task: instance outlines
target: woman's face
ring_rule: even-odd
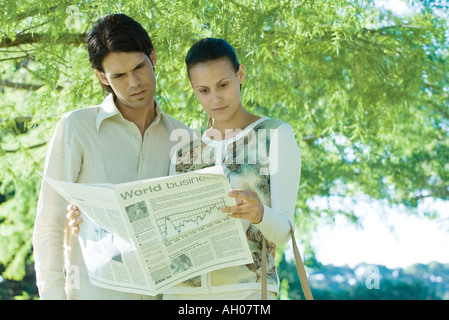
[[[197,64],[189,69],[189,75],[192,87],[202,106],[209,116],[213,118],[215,123],[227,123],[234,120],[243,109],[240,96],[240,86],[243,82],[245,78],[245,74],[243,65],[239,65],[239,69],[236,73],[231,65],[231,62],[226,58],[219,59]]]

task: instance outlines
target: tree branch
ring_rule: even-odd
[[[43,142],[24,148],[22,148],[28,150],[38,148],[46,145],[49,142]],[[17,148],[19,149],[11,149],[3,150],[4,153],[16,153],[23,149]]]
[[[0,62],[12,60],[26,59],[30,57],[27,55],[25,55],[23,56],[10,57],[8,58],[0,59]]]
[[[54,118],[58,115],[51,115],[53,116],[49,116],[41,118],[36,119],[34,116],[19,116],[12,119],[0,119],[0,123],[4,122],[8,122],[13,121],[17,123],[22,123],[34,121],[32,120],[35,119],[35,121],[45,120],[49,120]]]
[[[303,141],[307,142],[316,140],[322,137],[318,137],[314,135],[310,135],[312,136],[306,136],[302,138],[302,142]]]
[[[49,8],[48,9],[46,12],[42,12],[42,10],[41,8],[37,8],[29,11],[18,14],[17,19],[19,21],[29,17],[34,16],[40,13],[43,13],[48,14],[57,10],[58,8],[58,6],[54,6]]]
[[[375,29],[363,28],[362,27],[362,32],[377,33],[385,31],[398,29],[402,28],[407,29],[412,29],[421,30],[424,28],[420,26],[415,26],[407,24],[398,24],[400,25],[395,25],[387,26]]]
[[[1,39],[0,44],[0,48],[4,48],[15,47],[20,45],[29,44],[33,44],[39,42],[44,38],[45,34],[35,33],[27,33],[23,34],[18,34],[14,40],[7,37]],[[85,38],[86,34],[85,33],[81,34],[65,33],[61,33],[57,38],[58,39],[53,39],[53,43],[54,42],[60,43],[61,41],[67,43],[79,44],[84,43]]]
[[[26,90],[35,91],[41,88],[44,85],[39,85],[20,83],[13,82],[6,80],[1,80],[0,83],[0,87],[10,87],[16,89],[22,89]]]
[[[15,40],[13,40],[7,37],[6,38],[2,38],[0,44],[0,48],[5,48],[18,46],[24,44],[31,44],[39,41],[42,39],[42,35],[37,33],[31,34],[32,33],[27,33],[25,34],[21,34],[16,36]]]
[[[448,120],[449,120],[449,112],[442,106],[438,106],[435,102],[431,100],[427,100],[426,102],[430,105],[445,118]]]

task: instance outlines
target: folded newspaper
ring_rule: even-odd
[[[143,294],[155,295],[189,278],[215,270],[236,265],[252,263],[253,261],[241,220],[232,218],[221,211],[222,207],[235,205],[235,201],[226,194],[230,191],[230,185],[223,173],[221,165],[196,171],[172,176],[113,185],[109,184],[83,184],[58,181],[43,175],[44,180],[69,202],[78,205],[83,219],[78,236],[91,283],[98,286],[115,290]]]

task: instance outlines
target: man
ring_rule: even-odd
[[[180,129],[190,130],[187,126],[163,113],[154,98],[156,83],[154,70],[157,60],[156,52],[147,33],[140,24],[123,14],[112,14],[98,20],[87,37],[87,41],[90,63],[103,87],[110,93],[100,105],[69,112],[59,122],[49,146],[44,172],[47,176],[60,180],[82,183],[120,183],[168,175],[171,149],[175,142],[170,140],[170,135],[173,130]],[[156,299],[157,297],[138,295],[100,288],[90,284],[78,240],[67,230],[66,210],[67,202],[54,191],[49,185],[43,182],[39,199],[33,239],[36,275],[41,299]]]

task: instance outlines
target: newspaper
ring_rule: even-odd
[[[226,194],[230,191],[230,184],[223,174],[221,165],[196,171],[167,177],[117,184],[83,184],[58,181],[43,175],[44,180],[69,202],[78,205],[83,219],[78,236],[91,283],[98,286],[115,290],[142,294],[155,295],[185,280],[214,270],[237,265],[252,263],[253,261],[244,230],[240,219],[230,218],[221,208],[235,205],[235,201]]]

